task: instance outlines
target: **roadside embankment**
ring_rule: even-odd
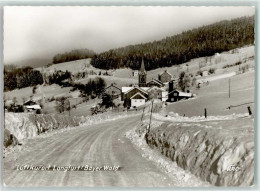
[[[233,116],[217,119],[219,118],[212,118],[212,120],[203,121],[202,119],[197,121],[194,119],[183,122],[178,118],[169,116],[169,120],[164,119],[168,117],[162,117],[161,119],[155,114],[157,120],[153,118],[151,125],[151,129],[147,137],[147,142],[149,146],[158,150],[164,155],[176,162],[178,166],[190,172],[203,180],[217,186],[250,186],[254,184],[254,118],[247,116]],[[145,120],[135,131],[140,135],[144,133],[149,121]]]
[[[51,135],[56,133],[60,133],[66,130],[82,125],[87,126],[95,124],[118,119],[124,117],[128,117],[136,114],[140,115],[140,112],[128,112],[116,113],[109,112],[101,114],[92,116],[72,117],[66,115],[52,114],[43,114],[21,113],[6,113],[5,116],[4,141],[4,147],[13,146],[24,143],[22,142],[29,138],[38,137],[44,135]]]

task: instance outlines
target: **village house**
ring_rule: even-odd
[[[167,101],[170,102],[176,102],[182,99],[188,99],[192,97],[192,94],[190,93],[182,92],[178,90],[174,89],[174,82],[172,81],[170,82],[169,83],[169,90],[168,97]]]
[[[182,92],[178,90],[175,90],[171,92],[168,94],[168,101],[171,102],[176,102],[182,99],[188,99],[192,97],[192,94],[190,93]]]
[[[120,97],[122,92],[121,93],[121,89],[115,86],[113,82],[112,84],[104,89],[104,93],[111,96],[113,99],[117,99],[116,98]]]
[[[162,91],[162,99],[160,99],[164,102],[166,102],[168,99],[168,91]]]
[[[149,88],[143,88],[141,87],[135,86],[133,87],[122,87],[122,99],[124,102],[124,106],[127,107],[137,107],[142,105],[146,102],[148,98],[148,94],[147,89]]]
[[[135,76],[133,77],[138,76],[138,70],[134,70],[132,73],[132,75]]]
[[[162,82],[162,83],[166,83],[171,81],[172,80],[172,76],[166,69],[165,71],[158,75],[158,80]]]
[[[155,86],[160,88],[164,86],[164,85],[161,81],[154,79],[150,80],[152,81],[147,82],[146,86],[148,87],[152,87]]]
[[[24,108],[24,109],[26,112],[30,112],[34,111],[41,110],[41,106],[36,103],[36,102],[32,100],[29,100],[27,101],[23,104]]]
[[[203,77],[208,76],[208,71],[203,71],[202,74]]]
[[[162,90],[156,86],[154,86],[152,87],[147,90],[148,94],[148,96],[149,100],[156,99],[157,99],[161,100],[162,98]]]

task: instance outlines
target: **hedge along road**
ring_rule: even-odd
[[[175,186],[174,181],[161,169],[152,162],[142,157],[142,153],[133,146],[129,139],[125,137],[125,132],[134,127],[141,118],[136,116],[95,125],[88,127],[81,127],[45,138],[39,138],[28,140],[26,144],[22,146],[21,151],[16,151],[8,155],[4,160],[4,172],[3,181],[6,186],[49,186],[53,187],[62,186],[85,186],[89,187],[118,186],[154,187]],[[22,170],[25,166],[23,165],[31,165],[30,167],[38,166],[45,170]],[[73,171],[71,167],[75,167]]]

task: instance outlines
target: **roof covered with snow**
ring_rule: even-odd
[[[169,93],[170,94],[171,94],[175,92],[178,92],[179,94],[179,96],[186,97],[192,97],[192,93],[190,93],[182,92],[178,90],[175,90]]]
[[[24,106],[28,109],[41,109],[41,106],[39,105],[33,105],[29,106]]]
[[[139,92],[138,92],[129,99],[133,99],[138,95],[144,99],[148,99],[144,96]]]
[[[164,74],[165,73],[170,74],[168,75],[173,76],[166,70],[164,71],[159,74],[160,76]]]
[[[122,92],[124,93],[128,91],[134,87],[122,87]]]
[[[136,86],[132,87],[122,87],[122,93],[126,93],[125,94],[136,88],[137,89],[138,89],[143,92],[143,93],[148,94],[147,91],[150,87],[141,87]]]

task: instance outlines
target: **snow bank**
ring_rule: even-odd
[[[22,143],[26,139],[35,137],[41,135],[41,137],[50,136],[57,133],[61,133],[74,127],[79,126],[87,126],[91,125],[119,119],[125,117],[129,117],[135,115],[140,115],[140,112],[128,112],[120,114],[114,113],[106,113],[98,115],[93,116],[81,117],[70,117],[65,115],[51,114],[37,114],[39,115],[28,113],[5,113],[5,129],[4,133],[5,141],[5,145],[14,145],[18,143]]]
[[[24,139],[36,136],[47,131],[51,131],[55,129],[64,128],[71,126],[75,126],[79,125],[80,121],[80,118],[77,118],[60,115],[54,114],[47,115],[43,114],[37,114],[39,115],[28,113],[6,113],[5,116],[5,130],[7,130],[20,141]]]
[[[181,168],[174,162],[172,162],[169,158],[162,156],[159,152],[155,152],[157,151],[152,149],[146,144],[144,137],[145,133],[145,131],[139,131],[137,135],[138,128],[133,128],[135,129],[132,129],[126,133],[126,137],[130,139],[134,146],[141,150],[142,156],[143,157],[153,162],[161,169],[165,172],[171,177],[173,182],[176,187],[195,187],[193,186],[202,187],[208,187],[211,185],[207,182],[204,182],[188,171],[186,171]],[[144,129],[146,128],[141,128]]]
[[[158,120],[152,119],[151,130],[147,137],[147,141],[148,145],[159,150],[162,154],[176,162],[180,167],[191,172],[193,174],[205,181],[217,186],[252,186],[254,182],[254,119],[250,117],[240,116],[212,117],[212,120],[204,121],[201,119],[192,119],[182,122],[178,116],[172,116],[171,121],[163,121],[164,117],[160,117],[156,113],[154,116]],[[144,132],[148,121],[147,119],[144,124],[140,125],[136,132],[140,135]],[[177,120],[174,123],[173,119]]]

